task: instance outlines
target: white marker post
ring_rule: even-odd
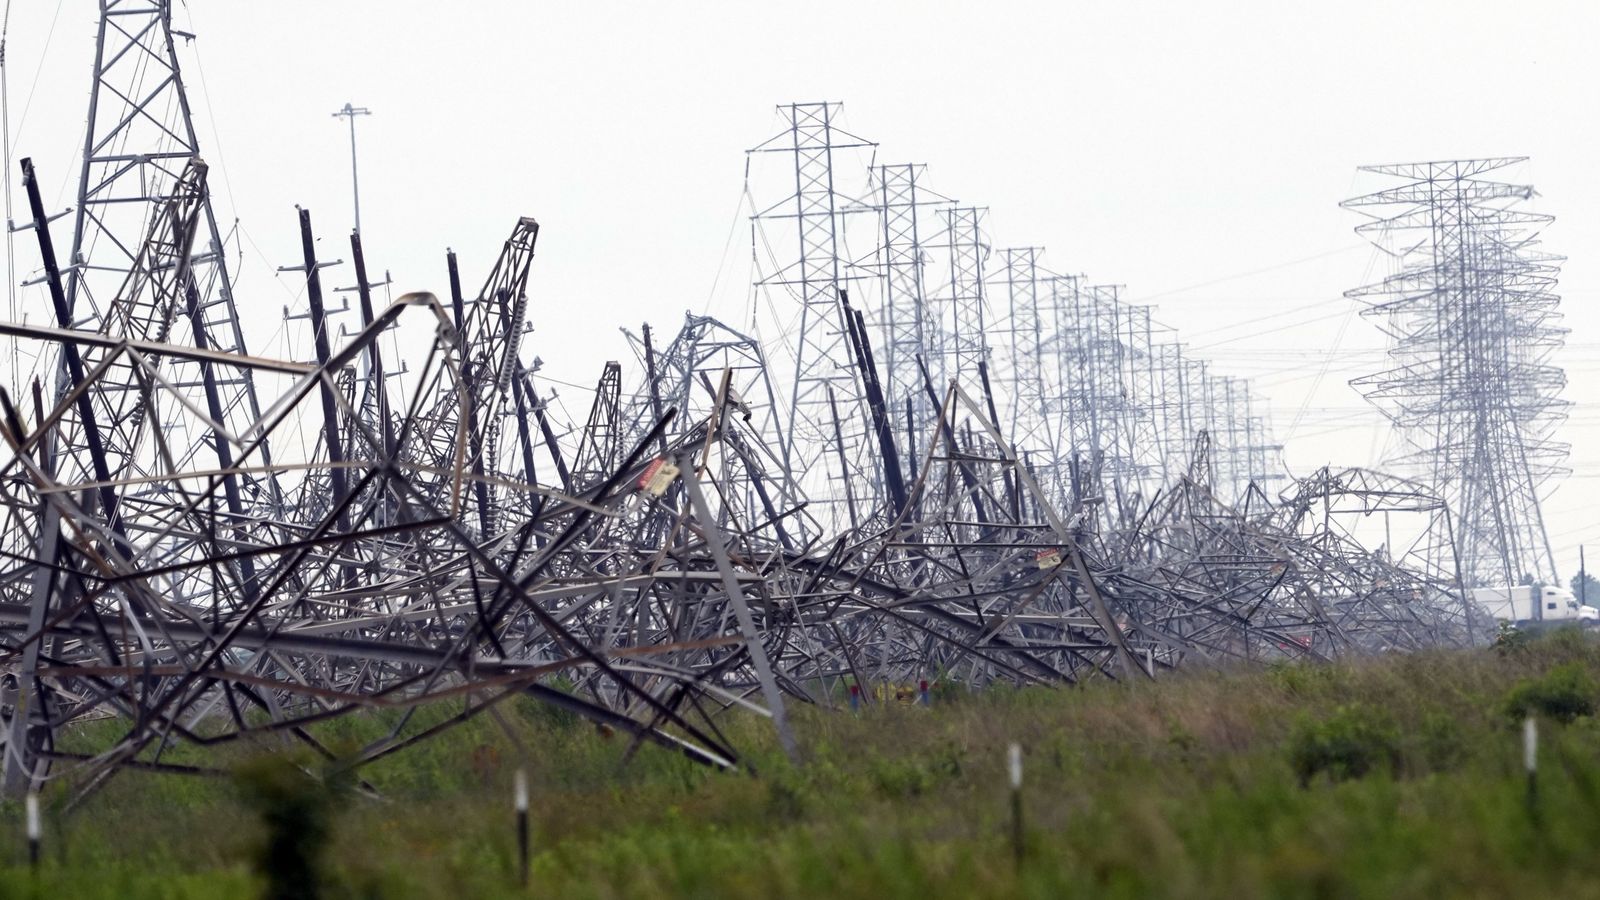
[[[39,862],[41,837],[41,824],[38,797],[36,792],[30,791],[26,794],[25,801],[26,833],[28,842],[30,867],[36,868]]]
[[[525,771],[520,767],[514,773],[514,803],[516,815],[520,882],[524,888],[529,884],[529,847],[530,843],[529,824],[529,798],[527,781]]]
[[[1531,715],[1524,719],[1523,736],[1524,762],[1527,780],[1527,802],[1529,814],[1533,821],[1538,825],[1537,770],[1538,731],[1536,720]]]
[[[1022,752],[1019,744],[1014,742],[1008,746],[1008,760],[1009,780],[1011,791],[1012,821],[1012,838],[1015,860],[1018,867],[1022,864],[1024,852],[1022,798],[1021,790],[1022,782]]]

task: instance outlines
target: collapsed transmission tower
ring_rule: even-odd
[[[1561,472],[1568,447],[1551,439],[1567,404],[1558,398],[1566,376],[1551,360],[1564,340],[1555,288],[1561,259],[1538,250],[1539,231],[1553,218],[1522,207],[1536,195],[1532,186],[1499,182],[1481,176],[1523,161],[1521,157],[1367,166],[1362,171],[1401,180],[1398,185],[1342,203],[1372,219],[1356,229],[1396,260],[1398,270],[1382,280],[1345,294],[1368,305],[1362,314],[1377,321],[1391,339],[1390,369],[1351,382],[1392,421],[1411,448],[1405,459],[1423,471],[1453,511],[1461,572],[1468,586],[1555,580],[1556,568],[1540,507],[1540,489]]]
[[[0,323],[0,332],[40,347],[41,369],[0,389],[0,750],[8,793],[64,778],[80,798],[123,769],[216,773],[173,756],[177,748],[265,738],[299,742],[327,757],[320,724],[376,708],[398,711],[345,765],[363,767],[520,695],[576,713],[612,731],[724,769],[743,764],[720,719],[740,708],[766,714],[791,760],[797,755],[785,705],[888,701],[932,680],[963,687],[1146,678],[1183,664],[1309,658],[1475,642],[1481,629],[1459,594],[1440,500],[1424,487],[1363,471],[1325,471],[1266,502],[1258,483],[1261,429],[1243,383],[1211,375],[1114,289],[1045,271],[1032,249],[993,260],[978,213],[925,190],[916,167],[878,167],[874,206],[837,191],[839,150],[872,146],[837,129],[835,103],[781,106],[788,129],[759,149],[784,162],[782,200],[756,208],[758,282],[780,327],[768,336],[690,314],[670,341],[630,336],[642,372],[606,363],[586,419],[566,422],[524,341],[542,309],[527,292],[540,224],[518,217],[476,295],[464,292],[456,255],[447,251],[448,292],[414,290],[375,308],[359,233],[350,239],[362,325],[355,335],[329,330],[309,210],[298,212],[304,288],[313,361],[246,355],[172,51],[170,8],[103,1],[94,103],[120,123],[108,133],[92,112],[75,257],[60,267],[32,161],[22,165],[51,324]],[[1375,514],[1411,521],[1411,540],[1369,551],[1349,526]],[[884,245],[852,258],[843,220],[871,223]],[[173,123],[137,139],[125,120],[176,111]],[[923,232],[917,209],[938,205],[945,225]],[[792,382],[768,362],[786,348],[795,354]],[[925,273],[949,268],[949,291],[928,290]],[[885,302],[847,295],[884,279]],[[416,345],[379,340],[402,327]]]

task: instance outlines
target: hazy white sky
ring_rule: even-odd
[[[1355,177],[1358,164],[1509,154],[1533,157],[1510,175],[1540,189],[1536,209],[1556,215],[1545,249],[1569,256],[1560,289],[1571,334],[1567,353],[1574,472],[1546,503],[1562,574],[1575,570],[1579,542],[1600,543],[1589,499],[1600,475],[1600,313],[1600,172],[1595,163],[1600,4],[1589,2],[1087,3],[587,3],[282,0],[253,3],[193,0],[177,9],[177,25],[200,36],[182,55],[221,218],[241,218],[246,256],[239,293],[258,353],[304,355],[283,329],[282,308],[299,300],[299,285],[274,267],[299,261],[294,204],[310,207],[327,258],[346,258],[350,211],[347,130],[329,115],[348,100],[375,111],[360,121],[364,234],[371,268],[393,270],[397,289],[445,290],[443,250],[454,246],[474,289],[518,215],[536,216],[543,227],[531,282],[532,349],[559,379],[591,384],[605,359],[628,359],[617,327],[647,321],[673,334],[686,308],[739,319],[750,273],[742,152],[780,130],[773,106],[790,101],[844,100],[847,128],[880,143],[880,162],[925,161],[933,188],[989,209],[995,245],[1045,245],[1050,267],[1124,285],[1222,372],[1254,375],[1297,472],[1325,463],[1375,464],[1386,433],[1346,380],[1381,366],[1382,338],[1340,295],[1380,271],[1338,201],[1375,186]],[[33,156],[57,209],[72,204],[97,9],[90,0],[14,0],[6,54],[14,153]],[[325,277],[347,285],[348,266]]]

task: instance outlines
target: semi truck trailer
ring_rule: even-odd
[[[1579,604],[1571,591],[1559,587],[1547,586],[1539,587],[1522,585],[1518,586],[1477,588],[1472,591],[1472,598],[1497,620],[1522,625],[1537,623],[1571,622],[1587,625],[1600,624],[1600,611],[1592,606]]]

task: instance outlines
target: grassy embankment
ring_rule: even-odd
[[[531,704],[504,707],[531,760],[535,850],[531,895],[550,897],[934,897],[1600,896],[1600,722],[1584,712],[1600,699],[1600,643],[1566,632],[1507,651],[1433,653],[1333,665],[1181,674],[1150,684],[1092,684],[1079,689],[999,690],[924,707],[870,707],[857,716],[804,708],[794,715],[807,762],[797,769],[783,761],[763,721],[735,721],[733,736],[760,776],[717,774],[648,747],[627,768],[618,768],[626,741]],[[314,834],[320,811],[279,804],[278,814],[305,818],[293,828],[326,851],[324,896],[451,898],[517,896],[509,783],[522,752],[492,721],[483,718],[364,770],[384,800],[344,793],[327,806],[325,841]],[[0,808],[0,895],[67,897],[253,897],[263,888],[251,869],[265,832],[247,789],[283,775],[236,747],[220,758],[255,775],[238,781],[125,773],[68,820],[53,819],[40,872],[27,871],[18,804]],[[1010,853],[1004,749],[1014,739],[1026,749],[1026,857],[1019,871]],[[1543,709],[1541,789],[1537,823],[1526,807],[1517,704]],[[370,738],[381,726],[377,714],[324,727],[330,741]]]

